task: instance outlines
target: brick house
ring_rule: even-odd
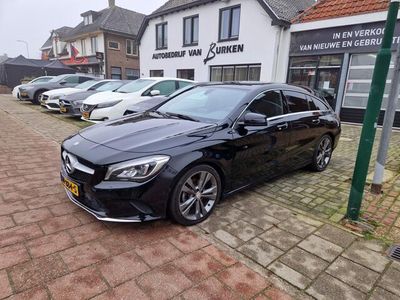
[[[75,27],[63,32],[62,37],[56,36],[57,31],[53,31],[54,35],[52,35],[53,44],[50,51],[42,47],[42,57],[46,55],[44,51],[48,51],[54,54],[54,57],[49,55],[49,59],[57,58],[67,65],[75,69],[80,73],[92,74],[103,78],[126,79],[136,79],[140,76],[139,67],[140,69],[138,50],[136,39],[136,35],[145,16],[140,13],[122,8],[115,5],[115,1],[109,0],[109,7],[100,11],[88,11],[81,14],[82,22]],[[54,40],[60,44],[56,52],[56,44]],[[51,44],[47,41],[44,45]]]

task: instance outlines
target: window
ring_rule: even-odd
[[[89,15],[84,16],[84,25],[88,25],[93,23],[93,17],[91,14]]]
[[[150,77],[164,77],[164,70],[150,70]]]
[[[261,65],[227,65],[223,66],[210,66],[210,81],[222,81],[220,82],[227,81],[259,81],[261,73]]]
[[[160,95],[169,95],[175,91],[176,89],[177,91],[176,85],[176,81],[170,80],[168,81],[166,81],[160,82],[151,87],[145,94],[149,93],[153,90],[158,90],[160,91]]]
[[[198,45],[199,33],[199,16],[197,15],[195,16],[187,17],[183,19],[183,34],[184,32],[183,42],[184,46],[193,46]]]
[[[120,50],[120,43],[115,41],[108,41],[108,48],[111,49],[116,50]]]
[[[290,112],[292,113],[309,111],[309,106],[307,96],[303,94],[295,92],[289,91],[284,91],[284,94],[286,98],[289,108]]]
[[[91,37],[91,53],[94,54],[98,51],[98,48],[97,37]]]
[[[178,69],[177,72],[177,78],[192,80],[194,80],[195,69]]]
[[[369,96],[369,92],[371,88],[372,79],[376,57],[376,54],[353,54],[351,58],[345,92],[343,107],[352,108],[365,109],[367,105]],[[385,88],[381,109],[386,109],[388,101],[388,97],[390,92],[391,82],[395,66],[394,65],[394,55],[392,59]],[[400,111],[400,99],[397,103],[397,111]]]
[[[282,95],[280,91],[268,91],[258,96],[251,104],[248,109],[250,112],[264,115],[270,118],[275,116],[279,116],[284,114],[284,107],[283,102]]]
[[[81,77],[77,76],[68,76],[70,77],[66,77],[63,81],[64,81],[69,84],[76,84],[80,83],[79,78]]]
[[[310,96],[310,103],[309,101],[310,106],[310,110],[319,110],[323,111],[330,110],[330,108],[327,104],[323,102],[324,101],[313,97],[311,98]]]
[[[87,81],[91,81],[94,79],[91,77],[79,76],[79,83],[83,83]]]
[[[135,80],[139,78],[140,76],[140,71],[136,69],[126,68],[125,70],[126,74],[126,78],[129,80]]]
[[[86,43],[85,39],[81,39],[81,55],[84,56],[86,55]]]
[[[236,6],[220,10],[219,33],[219,40],[222,41],[238,39],[239,35],[240,27],[240,14],[241,10],[240,6]]]
[[[193,86],[193,83],[189,82],[181,81],[177,81],[178,85],[178,89],[179,89],[189,86]]]
[[[168,28],[168,24],[166,23],[156,24],[156,49],[166,49],[168,46],[167,40],[168,36],[167,30]]]
[[[129,55],[137,55],[138,53],[137,48],[136,41],[129,39],[127,39],[126,42],[126,54]]]
[[[122,72],[121,67],[111,67],[111,79],[120,79],[121,81],[122,77]]]

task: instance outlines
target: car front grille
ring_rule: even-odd
[[[59,105],[55,103],[46,103],[46,105],[52,108],[59,108]]]
[[[69,106],[70,105],[70,101],[64,99],[60,99],[59,101],[60,107],[61,105],[64,106]]]
[[[81,111],[84,112],[91,112],[96,106],[97,105],[93,105],[83,104],[81,107]]]

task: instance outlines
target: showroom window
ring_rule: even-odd
[[[353,54],[351,58],[348,75],[346,83],[346,87],[343,105],[343,107],[365,109],[367,105],[374,69],[377,54]],[[391,61],[382,104],[382,110],[387,107],[388,98],[390,90],[391,80],[393,76],[394,65],[393,56]],[[400,110],[400,101],[397,101],[397,110]]]
[[[127,39],[126,42],[126,54],[129,55],[136,55],[138,54],[137,49],[138,48],[135,41],[130,39]]]
[[[241,9],[240,5],[226,8],[220,10],[219,29],[219,41],[224,41],[235,40],[239,38],[240,24],[240,17]]]
[[[111,67],[111,79],[117,79],[121,80],[122,78],[122,72],[121,67]]]
[[[195,69],[178,69],[177,72],[177,78],[192,80],[194,80]]]
[[[261,64],[255,65],[235,65],[213,66],[210,67],[210,81],[216,81],[220,82],[229,81],[259,81],[261,73]]]
[[[108,41],[108,48],[111,49],[116,50],[120,50],[120,43],[115,41]]]
[[[168,46],[168,41],[167,43],[168,37],[168,24],[166,21],[165,23],[157,24],[156,27],[156,49],[166,49]]]
[[[198,45],[199,35],[199,17],[197,14],[196,16],[192,16],[184,18],[183,21],[183,42],[184,46],[194,46]]]
[[[150,70],[150,77],[164,77],[164,70]]]
[[[127,68],[125,69],[126,75],[126,79],[129,80],[135,80],[139,78],[140,76],[140,71],[136,69]]]

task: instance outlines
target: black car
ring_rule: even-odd
[[[60,113],[72,116],[79,117],[81,116],[81,111],[80,109],[84,100],[93,95],[100,92],[109,91],[114,91],[126,84],[132,81],[128,80],[104,80],[104,84],[98,87],[85,91],[79,92],[64,96],[59,101],[60,109]]]
[[[180,224],[191,225],[204,221],[211,213],[221,198],[255,183],[309,165],[314,171],[324,171],[329,164],[333,150],[339,141],[341,129],[340,121],[325,100],[316,97],[303,88],[280,84],[232,83],[209,84],[197,85],[177,95],[153,110],[92,126],[65,140],[62,145],[61,156],[62,160],[61,177],[69,197],[72,201],[102,221],[135,222],[162,218],[168,215]]]
[[[145,112],[152,109],[156,107],[167,100],[169,96],[155,96],[150,99],[139,102],[132,105],[125,111],[124,116],[128,115],[140,113]]]

